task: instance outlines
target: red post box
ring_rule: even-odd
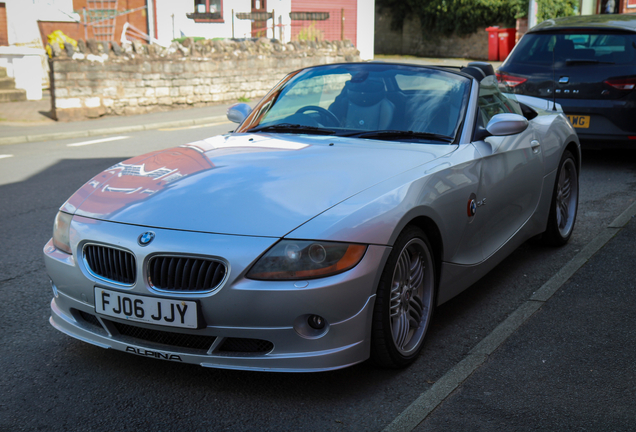
[[[499,60],[499,45],[498,36],[499,26],[492,26],[485,29],[488,33],[488,60],[495,61]]]
[[[499,50],[499,60],[504,61],[510,53],[515,45],[516,28],[507,28],[505,29],[498,29],[498,38],[499,42],[498,46]]]

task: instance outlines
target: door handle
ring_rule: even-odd
[[[530,144],[531,144],[531,146],[533,153],[538,154],[540,151],[540,145],[539,141],[536,140],[532,140]]]

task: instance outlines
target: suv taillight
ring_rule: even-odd
[[[633,90],[636,86],[636,77],[631,78],[617,79],[607,80],[603,82],[619,90]]]
[[[503,73],[497,72],[496,75],[499,82],[504,84],[510,87],[515,87],[527,81],[527,79],[525,78],[515,76]]]

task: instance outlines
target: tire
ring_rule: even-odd
[[[541,238],[541,242],[546,245],[555,246],[561,246],[566,244],[569,240],[572,234],[577,215],[579,194],[579,178],[576,163],[573,154],[566,150],[563,155],[558,168],[556,181],[553,193],[547,227]]]
[[[374,363],[384,368],[403,368],[414,362],[422,348],[425,335],[431,320],[435,302],[436,285],[435,264],[431,246],[424,232],[416,227],[407,227],[399,236],[388,259],[381,276],[377,291],[373,316],[371,344],[371,358]]]

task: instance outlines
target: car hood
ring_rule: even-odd
[[[117,164],[99,174],[77,191],[62,207],[63,211],[101,220],[152,227],[238,235],[281,237],[338,203],[386,179],[452,152],[457,147],[450,145],[404,144],[336,137],[256,134],[229,134],[136,157]]]

